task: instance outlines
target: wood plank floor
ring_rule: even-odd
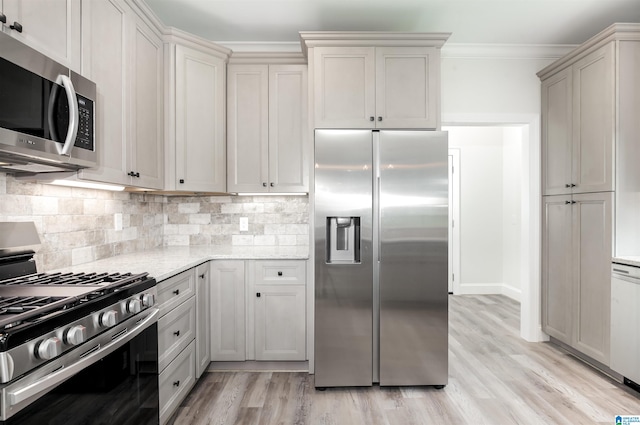
[[[449,384],[442,390],[426,387],[400,388],[353,388],[316,391],[313,385],[313,376],[306,373],[277,372],[206,372],[172,418],[175,424],[301,425],[305,424],[332,425],[491,424],[614,424],[615,414],[640,415],[640,394],[620,384],[549,343],[528,343],[519,337],[519,304],[503,296],[450,296]]]

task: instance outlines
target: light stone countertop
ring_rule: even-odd
[[[640,267],[640,256],[622,256],[618,257],[613,257],[611,262],[615,263],[624,264],[629,266]]]
[[[210,260],[260,260],[274,260],[297,259],[305,260],[309,258],[309,248],[305,246],[282,246],[278,247],[244,246],[178,246],[174,247],[161,247],[156,249],[121,255],[62,269],[51,271],[58,272],[89,273],[93,272],[100,273],[104,272],[111,273],[138,273],[147,272],[159,282],[179,273],[204,263]]]

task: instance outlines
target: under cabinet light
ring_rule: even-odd
[[[53,180],[48,184],[63,186],[84,188],[91,189],[105,190],[114,191],[122,191],[126,188],[123,186],[100,183],[78,180]]]

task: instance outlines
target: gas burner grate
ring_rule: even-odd
[[[23,313],[28,311],[32,311],[55,302],[65,299],[65,297],[37,296],[29,296],[27,297],[24,296],[20,297],[0,297],[0,315]]]
[[[130,273],[71,273],[39,273],[0,281],[0,286],[33,285],[40,285],[51,286],[55,285],[84,286],[96,285],[105,286],[109,286],[114,283],[118,284],[131,282],[136,278],[144,277],[146,274],[135,276]]]

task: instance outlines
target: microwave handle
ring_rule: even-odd
[[[79,116],[78,115],[78,106],[76,94],[72,81],[68,76],[62,74],[58,76],[57,83],[62,85],[64,89],[68,100],[69,110],[69,125],[66,137],[63,145],[59,152],[62,155],[68,155],[75,142],[76,136],[77,136]]]

